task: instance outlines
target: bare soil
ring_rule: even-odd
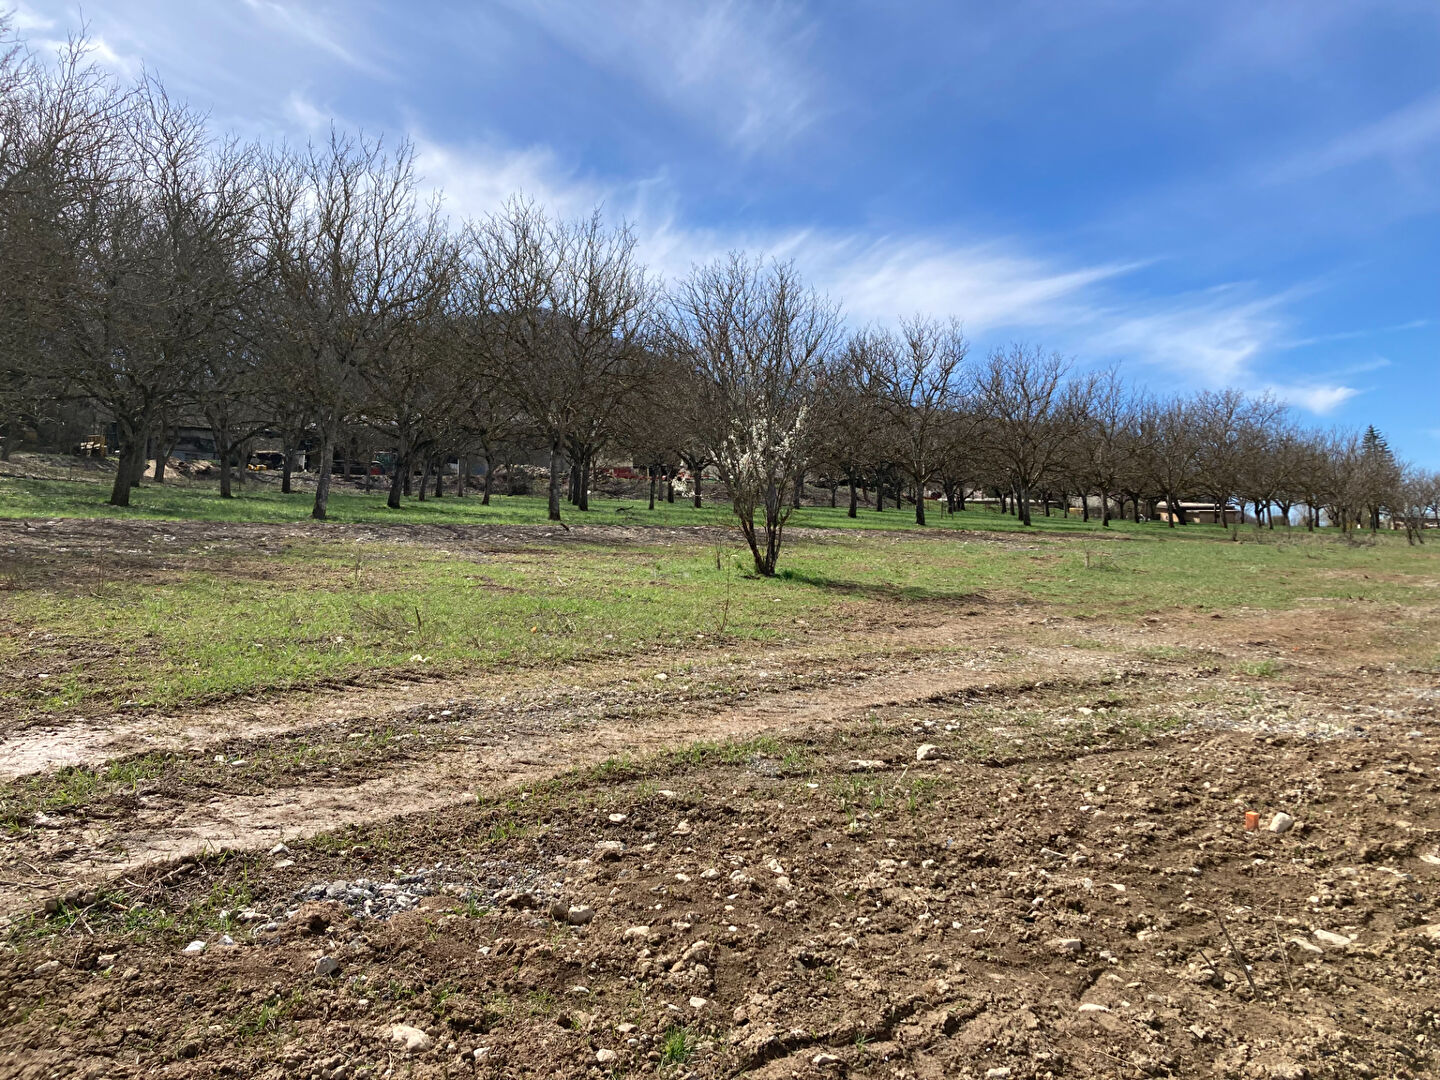
[[[0,1076],[247,1076],[321,1078],[555,1075],[1025,1077],[1402,1077],[1434,1072],[1440,939],[1440,673],[1410,658],[1435,649],[1440,611],[1337,604],[1292,611],[1114,621],[1045,618],[1033,611],[894,611],[894,617],[783,648],[720,649],[678,675],[662,656],[498,677],[331,688],[153,716],[65,722],[8,734],[0,749],[13,800],[49,793],[62,763],[135,762],[156,749],[171,752],[157,771],[57,811],[13,818],[0,863],[0,911],[11,923],[0,965]],[[1278,811],[1295,819],[1282,833],[1267,828]]]

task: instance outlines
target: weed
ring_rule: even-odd
[[[664,1034],[660,1049],[662,1066],[675,1066],[687,1062],[694,1053],[696,1039],[686,1028],[672,1025]]]

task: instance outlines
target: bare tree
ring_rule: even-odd
[[[598,213],[574,223],[555,222],[533,203],[517,197],[473,230],[479,257],[471,269],[485,278],[493,327],[492,370],[546,438],[550,453],[549,518],[560,521],[560,484],[568,445],[588,462],[606,438],[612,415],[634,386],[644,380],[651,354],[648,346],[659,293],[638,260],[635,235],[628,226],[609,230]]]
[[[695,270],[678,287],[672,299],[670,336],[675,354],[692,368],[698,387],[689,419],[708,443],[753,558],[757,574],[774,576],[785,525],[794,507],[787,497],[796,477],[811,416],[815,381],[838,341],[840,320],[837,308],[803,285],[791,264],[754,262],[738,252]]]
[[[925,525],[925,490],[939,474],[945,460],[951,419],[961,400],[960,378],[968,347],[958,322],[945,323],[916,317],[901,322],[897,333],[871,332],[863,337],[860,351],[867,389],[888,421],[895,458],[914,489],[916,524]]]
[[[1021,522],[1031,526],[1030,506],[1033,490],[1065,462],[1067,450],[1083,419],[1083,403],[1066,390],[1067,363],[1057,354],[1045,354],[1038,350],[1015,344],[1007,350],[995,349],[976,377],[975,394],[985,414],[984,438],[1008,470],[1013,483]]]

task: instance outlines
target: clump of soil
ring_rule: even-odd
[[[1039,1077],[1067,1076],[1396,1077],[1429,1074],[1440,1021],[1434,997],[1440,934],[1440,757],[1432,734],[1372,731],[1325,739],[1200,726],[1156,738],[1087,706],[1069,711],[1066,737],[1015,735],[961,700],[888,709],[800,738],[720,745],[606,765],[490,801],[333,834],[264,855],[204,858],[116,883],[76,910],[15,927],[0,972],[4,1071],[17,1076],[250,1076],[324,1078],[553,1075]]]

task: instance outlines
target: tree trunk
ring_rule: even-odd
[[[282,450],[283,456],[281,494],[292,494],[292,478],[295,450],[287,441]]]
[[[649,502],[648,509],[653,512],[656,507],[657,470],[652,466],[647,469],[649,484]]]
[[[564,461],[561,451],[561,439],[557,436],[552,436],[551,440],[548,512],[548,519],[557,522],[561,520],[560,495],[561,472],[564,467]]]
[[[1109,495],[1108,491],[1102,487],[1099,493],[1101,502],[1102,527],[1109,528],[1110,524]]]
[[[428,454],[421,458],[421,469],[417,495],[418,501],[422,502],[426,501],[430,472],[431,458]]]
[[[457,462],[457,477],[456,498],[463,498],[466,494],[469,472],[469,457],[466,455],[460,457]]]
[[[331,461],[333,456],[335,432],[327,429],[322,431],[320,445],[319,465],[317,469],[317,483],[311,517],[316,520],[325,520],[327,516],[331,481]]]
[[[915,521],[918,526],[926,526],[926,517],[924,491],[923,485],[917,484],[915,490]]]
[[[488,453],[486,456],[486,469],[483,488],[482,505],[487,506],[491,505],[491,498],[493,483],[493,472],[492,461]]]
[[[1030,497],[1028,486],[1021,485],[1017,486],[1017,499],[1018,517],[1022,524],[1027,527],[1031,526]]]
[[[858,516],[858,506],[857,489],[853,474],[846,473],[849,487],[849,504],[847,516],[853,519]]]
[[[583,455],[579,479],[579,487],[578,508],[583,512],[588,510],[588,494],[591,481],[593,453],[587,450]]]
[[[666,502],[672,505],[675,501],[674,478],[674,471],[667,469],[666,474]]]
[[[436,460],[434,497],[438,498],[443,497],[443,476],[447,461],[447,456],[441,453]]]
[[[404,477],[408,474],[409,462],[403,459],[397,453],[388,493],[387,506],[392,509],[401,509],[401,499],[405,488]]]

